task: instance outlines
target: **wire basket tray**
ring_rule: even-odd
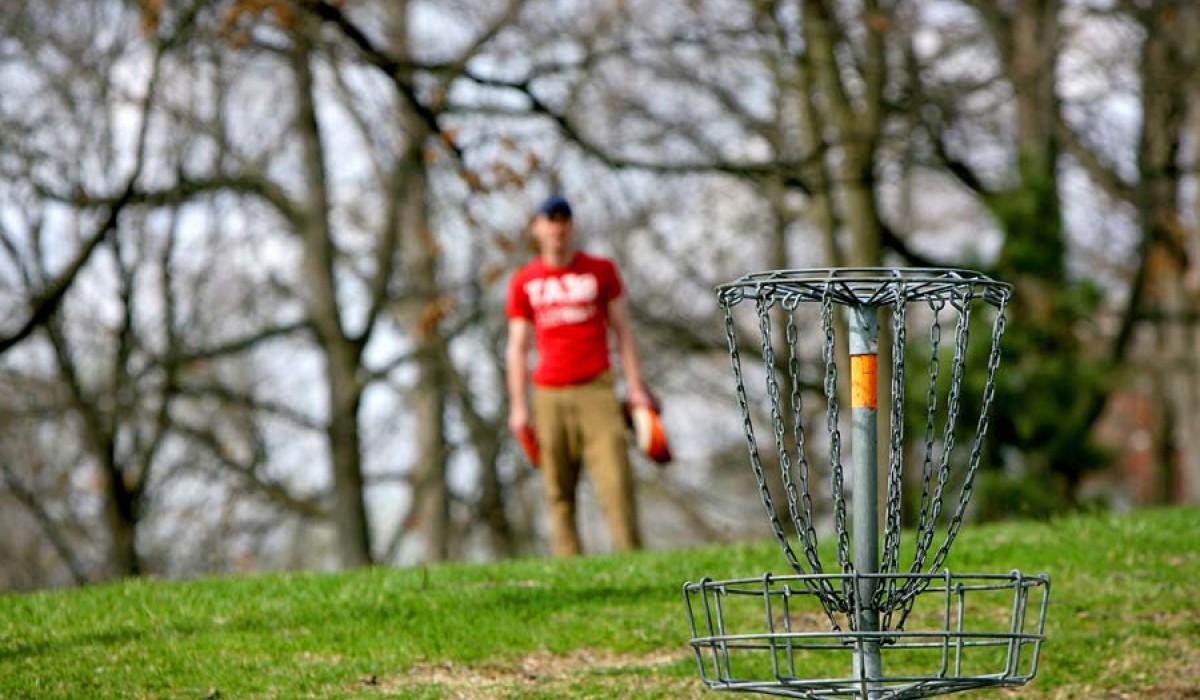
[[[754,692],[811,699],[858,698],[874,700],[904,700],[982,688],[1020,686],[1035,676],[1042,645],[1050,582],[1048,575],[1026,576],[1015,570],[1007,574],[836,574],[771,576],[717,581],[707,579],[683,585],[693,648],[702,680],[714,690]],[[824,611],[816,591],[832,585],[850,593],[860,588],[861,579],[872,579],[877,587],[913,591],[909,612],[899,621],[881,631],[856,631],[853,615]],[[870,679],[851,658],[861,658],[867,646],[878,648],[884,673]]]

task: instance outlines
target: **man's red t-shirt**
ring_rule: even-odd
[[[576,252],[565,267],[548,267],[540,257],[519,268],[510,281],[507,308],[508,319],[521,318],[533,322],[539,361],[533,373],[533,383],[543,386],[565,386],[587,382],[609,369],[607,304],[622,294],[622,283],[614,263],[606,258]]]

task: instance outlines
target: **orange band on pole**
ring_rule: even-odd
[[[856,408],[862,408],[877,409],[877,355],[870,354],[868,355],[851,355],[851,407]]]

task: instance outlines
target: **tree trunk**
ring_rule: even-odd
[[[415,312],[411,315],[410,332],[418,341],[417,364],[418,380],[409,405],[416,421],[418,437],[418,459],[414,472],[415,521],[423,535],[426,560],[441,561],[450,557],[450,500],[447,485],[447,460],[449,455],[445,430],[446,396],[449,389],[449,372],[445,364],[450,361],[448,344],[439,331],[439,318],[443,301],[438,288],[438,254],[430,231],[426,207],[426,178],[423,169],[411,173],[412,184],[407,188],[408,205],[405,209],[405,237],[406,259],[410,260],[409,278],[418,290],[411,304]]]
[[[315,109],[309,41],[302,26],[293,36],[295,43],[291,56],[296,85],[297,123],[303,155],[303,173],[309,205],[299,225],[304,252],[303,259],[307,312],[325,362],[328,449],[333,475],[333,517],[342,565],[346,567],[364,566],[372,562],[371,541],[364,500],[358,412],[363,390],[360,374],[361,347],[347,337],[340,315],[335,282],[335,250],[329,220],[329,205],[322,141]]]
[[[883,109],[882,88],[886,78],[882,21],[884,17],[874,0],[865,0],[862,13],[864,31],[862,72],[863,92],[856,105],[843,79],[835,48],[844,35],[833,10],[822,0],[804,0],[802,20],[811,79],[824,95],[825,121],[835,132],[833,168],[839,178],[837,199],[841,206],[840,219],[847,227],[849,245],[844,252],[844,261],[851,267],[878,267],[882,265],[882,238],[874,172],[877,146],[880,140]],[[886,469],[891,420],[887,407],[890,403],[890,372],[882,371],[878,375],[877,393],[881,409],[877,413],[876,459],[880,469]],[[886,321],[887,313],[879,312],[879,349],[877,361],[882,369],[891,363],[890,328]],[[879,478],[876,499],[880,513],[886,506],[887,478]],[[837,244],[826,244],[833,252]]]
[[[51,318],[46,327],[60,372],[69,390],[74,411],[78,416],[83,428],[83,440],[103,478],[103,518],[109,538],[108,563],[113,576],[119,578],[137,576],[143,572],[136,547],[136,538],[139,515],[139,492],[127,483],[123,471],[117,461],[114,435],[109,430],[112,421],[107,420],[96,399],[84,388],[70,347],[59,318]]]
[[[114,573],[119,577],[132,577],[142,574],[142,569],[136,546],[136,540],[138,517],[134,494],[130,493],[126,487],[120,470],[114,464],[109,464],[104,467],[108,496],[105,505],[105,518],[111,538],[109,560]]]
[[[409,109],[404,118],[405,130],[409,142],[404,160],[400,165],[405,179],[404,204],[398,209],[401,220],[401,241],[407,281],[415,292],[407,304],[406,325],[417,346],[416,360],[417,382],[409,405],[417,426],[417,461],[414,467],[413,496],[415,505],[410,521],[423,535],[426,560],[439,561],[450,558],[450,496],[447,485],[447,461],[449,454],[445,425],[450,378],[448,343],[440,332],[440,319],[446,311],[447,299],[440,288],[439,260],[440,254],[431,226],[428,209],[428,181],[424,153],[431,134],[428,125]],[[408,2],[397,2],[390,5],[391,43],[394,55],[409,57],[411,43]]]
[[[1143,124],[1138,155],[1140,173],[1138,207],[1145,239],[1144,311],[1155,323],[1152,346],[1142,351],[1154,358],[1150,364],[1163,391],[1154,431],[1156,444],[1163,446],[1156,454],[1160,461],[1155,492],[1159,502],[1169,502],[1175,494],[1179,470],[1195,470],[1198,444],[1185,418],[1199,408],[1190,402],[1194,370],[1188,339],[1191,306],[1184,291],[1189,262],[1187,234],[1184,229],[1179,198],[1183,186],[1180,155],[1189,97],[1187,84],[1180,84],[1176,77],[1190,73],[1190,66],[1180,58],[1187,31],[1181,26],[1180,9],[1159,7],[1146,20],[1141,64]],[[1194,19],[1195,9],[1182,11]]]

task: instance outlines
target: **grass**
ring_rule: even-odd
[[[593,557],[567,561],[523,560],[485,566],[460,564],[408,569],[373,569],[340,574],[288,574],[175,582],[133,581],[74,590],[0,596],[0,698],[548,698],[720,698],[700,683],[689,647],[679,584],[702,577],[730,578],[783,570],[784,560],[772,542],[745,545]],[[1128,515],[1071,516],[1047,523],[1014,523],[965,528],[947,563],[955,572],[1049,572],[1053,579],[1046,644],[1038,677],[1019,694],[1031,698],[1200,698],[1200,508],[1143,511]],[[1014,691],[983,691],[973,697],[1000,698]]]

